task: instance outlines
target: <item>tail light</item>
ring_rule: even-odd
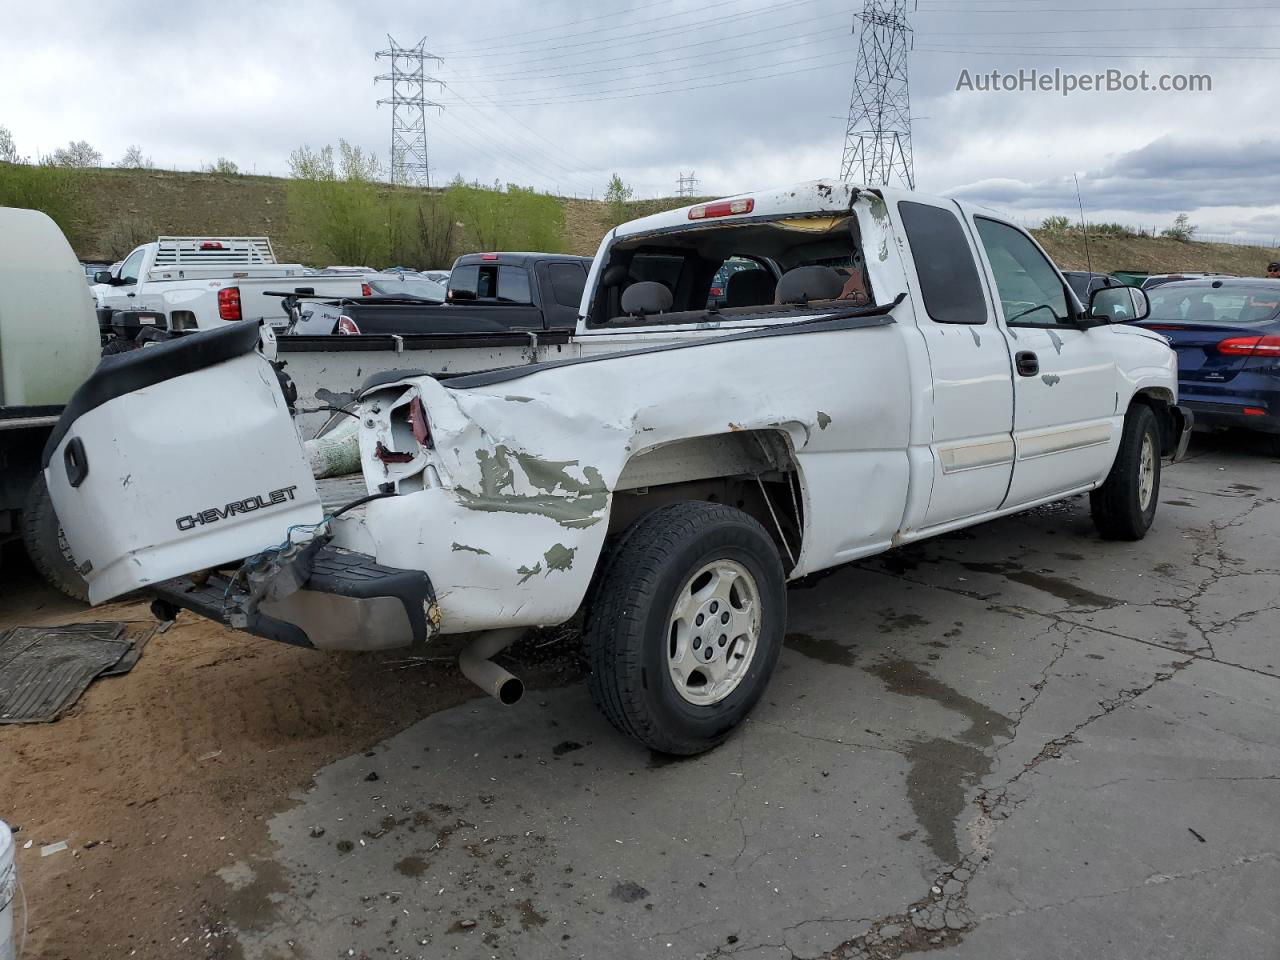
[[[224,250],[223,243],[216,241],[205,241],[200,244],[200,250],[203,251]]]
[[[361,331],[357,323],[350,316],[342,315],[338,320],[336,333],[340,335],[360,335]]]
[[[366,297],[372,297],[372,289],[369,283],[366,282],[362,282],[361,287],[361,296]]]
[[[1242,411],[1245,416],[1266,416],[1266,410],[1255,407],[1244,407]]]
[[[217,295],[219,316],[222,321],[238,321],[242,319],[241,301],[239,288],[234,286],[220,289]]]
[[[409,405],[409,422],[416,441],[424,448],[431,448],[433,444],[430,427],[425,408],[420,398],[415,397]]]
[[[1217,349],[1220,354],[1238,356],[1259,356],[1280,357],[1280,336],[1276,335],[1229,338],[1218,343]]]
[[[688,213],[688,219],[695,220],[751,213],[754,208],[754,198],[749,198],[720,202],[692,207]]]

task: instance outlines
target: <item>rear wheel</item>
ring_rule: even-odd
[[[1134,403],[1126,414],[1119,450],[1112,468],[1105,482],[1090,494],[1091,513],[1096,529],[1104,539],[1137,541],[1144,538],[1154,519],[1158,500],[1161,474],[1160,441],[1155,414],[1146,404]]]
[[[68,596],[87,603],[88,599],[87,583],[77,570],[53,507],[43,472],[34,479],[21,519],[23,541],[32,563],[49,583]]]
[[[764,528],[745,513],[722,505],[688,501],[656,510],[637,521],[608,555],[587,614],[584,636],[590,670],[589,685],[596,704],[618,729],[655,750],[678,755],[696,754],[715,747],[742,721],[762,695],[779,657],[785,628],[785,578],[777,550]]]

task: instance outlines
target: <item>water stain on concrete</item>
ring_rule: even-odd
[[[426,861],[420,857],[416,856],[409,856],[400,860],[394,865],[394,869],[403,876],[414,878],[420,877],[425,873],[427,866]]]
[[[856,653],[834,640],[816,637],[802,633],[792,633],[785,636],[784,646],[806,657],[828,664],[849,667],[855,664]]]
[[[963,694],[922,670],[917,663],[896,658],[863,669],[883,682],[891,693],[930,700],[966,718],[970,724],[956,739],[926,738],[908,743],[906,754],[910,767],[907,777],[908,798],[917,820],[926,833],[926,845],[942,861],[952,864],[960,860],[956,821],[965,807],[967,790],[990,771],[994,757],[992,749],[997,739],[1007,740],[1012,736],[1013,720]]]
[[[275,900],[290,889],[282,867],[273,860],[256,860],[251,864],[237,864],[218,872],[228,885],[228,894],[223,906],[227,920],[237,929],[244,931],[265,929],[278,921]]]
[[[900,615],[891,609],[879,611],[884,619],[879,626],[879,632],[884,633],[892,633],[924,627],[929,625],[930,621],[916,614],[910,613]]]
[[[972,572],[987,573],[1001,575],[1010,580],[1034,588],[1063,600],[1073,606],[1103,608],[1119,606],[1122,601],[1092,591],[1066,580],[1044,574],[1026,570],[1014,563],[1006,562],[987,563],[983,562],[962,562],[961,566]]]
[[[632,903],[637,902],[649,896],[649,891],[642,886],[631,881],[616,883],[610,893],[610,897],[625,903]]]
[[[538,912],[532,904],[531,900],[526,899],[517,904],[522,929],[527,930],[543,926],[547,923],[547,918]]]

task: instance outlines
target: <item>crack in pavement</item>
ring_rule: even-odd
[[[1026,905],[1023,909],[984,914],[979,917],[979,922],[996,919],[1007,919],[1065,907],[1080,903],[1107,899],[1150,887],[1199,877],[1206,874],[1220,873],[1250,864],[1280,859],[1280,852],[1267,850],[1238,857],[1229,862],[1176,873],[1155,873],[1147,877],[1140,883],[1094,894],[1089,894],[1058,901],[1035,905]]]

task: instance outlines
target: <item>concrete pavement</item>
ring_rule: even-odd
[[[1236,441],[1203,441],[1191,460],[1166,471],[1155,529],[1142,544],[1108,544],[1095,537],[1083,498],[899,550],[791,590],[788,646],[765,700],[735,737],[709,756],[680,761],[653,756],[615,733],[593,709],[583,686],[533,692],[513,709],[484,698],[432,716],[366,753],[331,764],[271,825],[274,855],[228,866],[229,924],[246,958],[429,957],[891,957],[926,949],[943,958],[1279,958],[1280,807],[1280,473],[1277,462]]]

